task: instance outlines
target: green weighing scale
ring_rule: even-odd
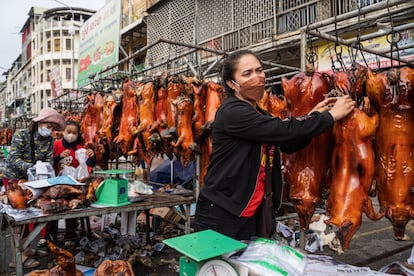
[[[115,169],[113,170],[103,170],[93,172],[96,174],[105,174],[110,176],[109,178],[104,180],[98,187],[95,193],[98,200],[93,204],[108,206],[121,206],[125,205],[130,204],[128,197],[128,180],[118,176],[121,175],[133,172],[133,170],[121,170]]]
[[[180,276],[203,276],[214,275],[237,276],[238,274],[237,270],[230,264],[224,260],[218,257],[224,254],[246,248],[247,244],[231,238],[212,230],[205,230],[190,234],[164,240],[163,242],[186,256],[182,256],[179,261],[180,271]]]

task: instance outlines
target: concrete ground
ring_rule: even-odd
[[[364,266],[369,267],[374,270],[378,270],[384,266],[393,262],[398,261],[402,263],[406,262],[410,256],[412,248],[414,244],[414,221],[410,221],[407,225],[405,234],[411,239],[406,241],[398,241],[394,240],[394,235],[392,226],[388,219],[384,218],[379,221],[372,221],[364,216],[363,221],[360,228],[351,241],[350,249],[339,255],[331,250],[328,254],[336,259],[346,263],[358,266]]]
[[[410,221],[406,228],[406,235],[411,239],[406,241],[395,241],[391,223],[385,218],[379,221],[372,221],[364,216],[362,224],[358,231],[352,238],[350,248],[342,254],[332,251],[327,246],[323,252],[317,252],[312,254],[328,255],[344,263],[352,265],[368,267],[374,270],[378,270],[386,265],[397,261],[401,263],[406,262],[410,255],[414,242],[414,221]],[[181,254],[166,245],[163,250],[159,252],[155,252],[151,259],[152,264],[151,267],[141,265],[137,262],[133,265],[136,275],[170,275],[180,275],[177,271],[178,260]],[[44,257],[39,259],[42,264],[41,269],[53,266],[53,258],[51,257]],[[6,275],[10,275],[14,270],[10,270]],[[378,211],[378,205],[374,208]],[[25,270],[26,273],[31,270]]]

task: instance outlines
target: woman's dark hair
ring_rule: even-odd
[[[76,141],[76,144],[82,144],[83,146],[83,139],[80,131],[80,127],[79,123],[73,120],[70,120],[66,121],[65,129],[68,126],[73,125],[71,126],[76,126],[78,130],[78,137]]]
[[[228,56],[226,58],[223,62],[221,70],[221,80],[222,84],[225,89],[226,92],[229,93],[233,94],[234,90],[230,87],[227,85],[226,81],[231,80],[229,81],[234,80],[234,72],[237,64],[240,58],[245,55],[252,55],[254,56],[261,62],[259,58],[256,54],[249,50],[243,49],[245,50],[240,50],[232,53]]]

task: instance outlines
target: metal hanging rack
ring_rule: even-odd
[[[362,8],[358,8],[357,10],[331,18],[312,24],[301,30],[301,62],[301,69],[304,70],[305,62],[306,58],[304,52],[306,52],[307,44],[306,35],[310,35],[317,38],[347,46],[354,50],[372,54],[381,57],[394,60],[410,66],[414,66],[414,62],[400,57],[400,56],[395,57],[387,50],[377,50],[366,47],[361,44],[362,41],[367,41],[367,40],[411,29],[414,27],[414,23],[405,23],[395,26],[392,18],[399,14],[406,14],[407,16],[414,11],[414,7],[409,3],[412,1],[402,0],[388,0]],[[357,17],[359,27],[363,24],[371,24],[373,28],[378,22],[378,14],[374,14],[380,10],[387,10],[387,14],[381,21],[382,24],[387,23],[392,24],[391,28],[384,30],[378,30],[365,35],[361,35],[348,39],[346,39],[339,37],[337,25],[342,22],[342,27],[350,25],[343,22]],[[414,42],[409,45],[405,45],[397,48],[400,50],[410,48],[414,46]],[[328,25],[335,24],[335,34],[330,34],[331,31]],[[390,44],[394,42],[391,40]]]

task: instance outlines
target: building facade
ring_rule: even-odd
[[[32,117],[36,116],[42,108],[50,106],[49,102],[77,89],[76,82],[78,63],[78,50],[79,28],[95,11],[79,8],[72,8],[68,7],[48,9],[32,7],[28,13],[28,17],[21,30],[22,40],[22,52],[6,73],[6,88],[0,92],[5,99],[6,105],[4,116],[0,117],[0,122],[15,127],[17,122],[30,121]]]

